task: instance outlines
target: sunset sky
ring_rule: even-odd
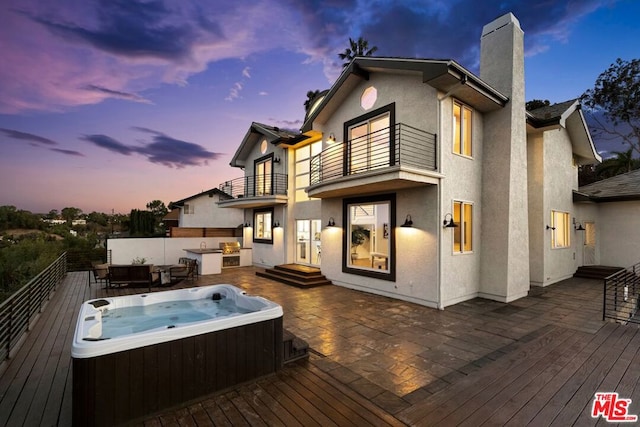
[[[640,2],[635,0],[561,0],[557,1],[471,0],[448,1],[282,0],[248,1],[195,0],[151,1],[119,0],[1,0],[0,11],[0,204],[43,213],[70,206],[90,211],[127,213],[132,209],[142,209],[151,200],[160,199],[166,204],[218,186],[221,182],[242,176],[242,171],[228,164],[252,121],[298,130],[302,123],[306,94],[308,90],[327,89],[342,71],[338,54],[347,46],[349,37],[362,36],[379,48],[375,55],[447,59],[454,59],[477,74],[481,27],[509,10],[518,18],[525,33],[527,99],[547,99],[555,103],[580,96],[617,57],[628,60],[640,57]]]

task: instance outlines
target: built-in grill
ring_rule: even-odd
[[[220,242],[219,245],[220,249],[222,252],[222,268],[231,267],[235,267],[240,266],[240,252],[241,246],[239,242],[235,241],[231,242]]]

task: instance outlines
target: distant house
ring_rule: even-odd
[[[573,219],[582,217],[583,208],[575,205],[573,195],[578,188],[577,165],[599,162],[578,102],[570,101],[529,112],[525,111],[524,36],[517,19],[510,12],[483,27],[480,72],[477,76],[453,60],[364,57],[355,58],[329,90],[312,101],[300,134],[258,123],[251,124],[230,165],[244,169],[244,177],[220,184],[219,188],[232,197],[218,201],[219,208],[244,210],[245,240],[253,243],[253,264],[260,266],[295,263],[319,268],[334,284],[441,308],[478,296],[506,303],[527,295],[531,286],[545,286],[570,276],[583,261],[575,255],[582,247]]]
[[[635,170],[630,172],[587,185],[581,187],[573,193],[573,199],[578,207],[577,222],[585,229],[581,234],[581,241],[583,250],[581,256],[583,265],[597,264],[624,267],[628,267],[640,263],[640,251],[638,242],[640,242],[640,170]]]
[[[242,224],[244,216],[242,210],[222,210],[218,207],[218,203],[223,200],[229,199],[231,196],[216,188],[214,188],[185,198],[174,202],[169,203],[169,210],[179,210],[178,219],[178,227],[185,227],[218,228],[235,228]]]

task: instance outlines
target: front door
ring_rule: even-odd
[[[321,243],[320,239],[321,233],[321,219],[305,219],[296,221],[296,263],[313,266],[319,266],[321,261]]]
[[[585,234],[583,250],[583,265],[596,265],[596,227],[594,222],[585,222]]]

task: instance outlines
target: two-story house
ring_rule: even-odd
[[[576,239],[563,239],[561,225],[569,227],[573,214],[572,191],[577,189],[577,164],[599,161],[577,104],[563,105],[559,111],[525,113],[523,32],[517,19],[509,13],[483,27],[479,77],[452,60],[366,57],[355,58],[329,90],[321,94],[310,107],[299,135],[254,122],[230,164],[245,169],[242,192],[220,188],[235,198],[219,202],[221,207],[245,207],[245,243],[252,242],[254,264],[265,266],[288,263],[317,266],[334,284],[440,308],[479,296],[505,302],[526,296],[531,284],[544,285],[560,280],[576,269],[570,254]]]

